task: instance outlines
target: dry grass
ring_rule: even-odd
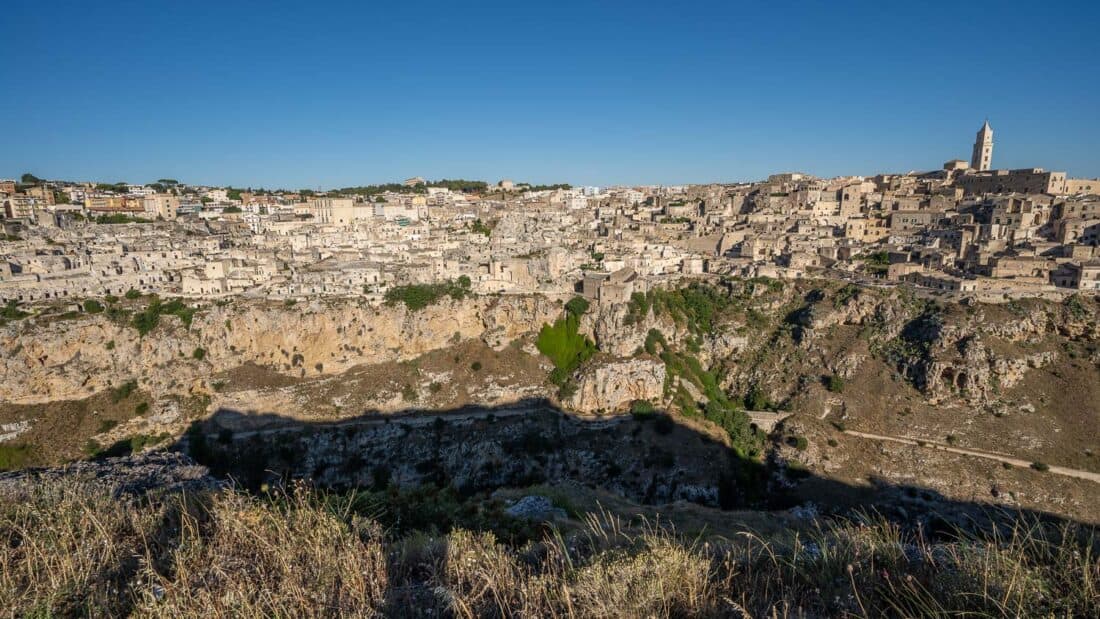
[[[376,524],[320,507],[305,493],[263,501],[229,491],[194,497],[172,497],[158,504],[126,505],[84,488],[47,485],[19,503],[0,505],[0,606],[19,616],[192,616],[215,617],[246,616],[370,616],[380,610],[387,584],[380,528]]]
[[[783,543],[747,535],[723,545],[692,543],[663,528],[645,524],[631,527],[609,512],[589,514],[580,528],[516,548],[499,543],[492,534],[459,530],[438,538],[416,533],[398,540],[386,539],[377,524],[353,512],[354,499],[300,492],[259,498],[227,490],[128,506],[78,486],[47,485],[34,490],[26,501],[0,503],[0,606],[15,616],[381,616],[533,617],[844,616],[1096,616],[1100,608],[1100,565],[1094,532],[1074,526],[1023,521],[1001,531],[936,543],[883,521],[826,524],[814,532]]]

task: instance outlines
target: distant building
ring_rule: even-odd
[[[989,170],[974,172],[960,176],[955,182],[966,194],[975,195],[994,193],[1015,193],[1060,195],[1065,193],[1066,172],[1049,172],[1037,167],[1012,170]]]
[[[411,178],[407,179],[403,182],[403,186],[412,187],[420,185],[425,185],[426,181],[421,177],[413,177]]]
[[[981,129],[977,132],[976,139],[973,149],[971,161],[971,167],[976,170],[981,171],[986,171],[991,169],[991,164],[993,148],[993,131],[986,120]]]
[[[145,213],[151,217],[169,221],[176,219],[180,201],[177,196],[170,194],[158,194],[154,193],[143,198],[143,206]]]

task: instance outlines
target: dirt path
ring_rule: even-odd
[[[921,441],[906,438],[881,435],[850,430],[845,430],[844,434],[870,439],[924,447],[964,455],[988,459],[1021,467],[1030,467],[1032,463],[1018,458],[990,453],[971,449],[960,448],[929,441]],[[1065,476],[1088,480],[1100,483],[1100,473],[1097,473],[1053,465],[1049,465],[1049,472]]]

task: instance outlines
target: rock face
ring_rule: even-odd
[[[9,473],[0,473],[0,499],[17,500],[45,482],[58,481],[89,484],[106,492],[116,499],[127,499],[140,497],[150,493],[192,492],[201,489],[218,487],[221,483],[210,476],[206,467],[198,464],[183,454],[171,452],[153,452],[144,454],[120,458],[111,458],[101,461],[84,461],[61,467],[23,470]]]
[[[529,495],[520,499],[504,510],[508,515],[518,518],[535,521],[548,521],[565,519],[567,515],[564,509],[555,507],[548,497],[537,495]]]
[[[643,357],[599,363],[594,363],[583,369],[577,381],[579,387],[566,404],[570,409],[587,413],[600,411],[611,412],[625,409],[635,400],[659,401],[662,397],[666,371],[664,363],[652,357]]]
[[[198,311],[189,329],[175,316],[161,316],[159,326],[143,337],[129,324],[112,321],[104,313],[66,320],[23,320],[0,329],[0,401],[25,404],[82,398],[133,379],[141,387],[157,394],[186,393],[211,374],[252,363],[294,376],[337,374],[359,364],[406,360],[462,341],[479,338],[498,349],[560,315],[560,306],[541,296],[508,296],[447,300],[412,313],[404,305],[374,306],[354,301],[323,302],[294,306],[239,300],[225,307],[211,306]]]
[[[724,493],[735,492],[729,477],[739,464],[730,447],[684,424],[666,428],[625,415],[598,419],[580,418],[554,409],[546,403],[532,402],[507,408],[471,408],[444,415],[414,415],[382,420],[371,418],[331,425],[315,424],[224,434],[216,415],[205,433],[190,435],[186,447],[199,462],[250,487],[273,481],[304,478],[321,487],[345,488],[356,487],[414,486],[425,483],[450,484],[462,491],[491,491],[499,488],[568,482],[594,485],[643,503],[665,503],[681,500],[714,506],[737,499]]]

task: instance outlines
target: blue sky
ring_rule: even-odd
[[[477,2],[205,2],[132,1],[66,2],[8,0],[0,4],[5,36],[0,37],[0,178],[29,171],[46,178],[142,182],[169,176],[187,182],[243,186],[332,187],[392,181],[414,176],[586,184],[720,182],[757,179],[778,171],[798,170],[825,176],[938,168],[947,158],[968,158],[974,134],[987,116],[996,131],[995,167],[1046,167],[1079,176],[1100,177],[1100,2],[950,2]]]

